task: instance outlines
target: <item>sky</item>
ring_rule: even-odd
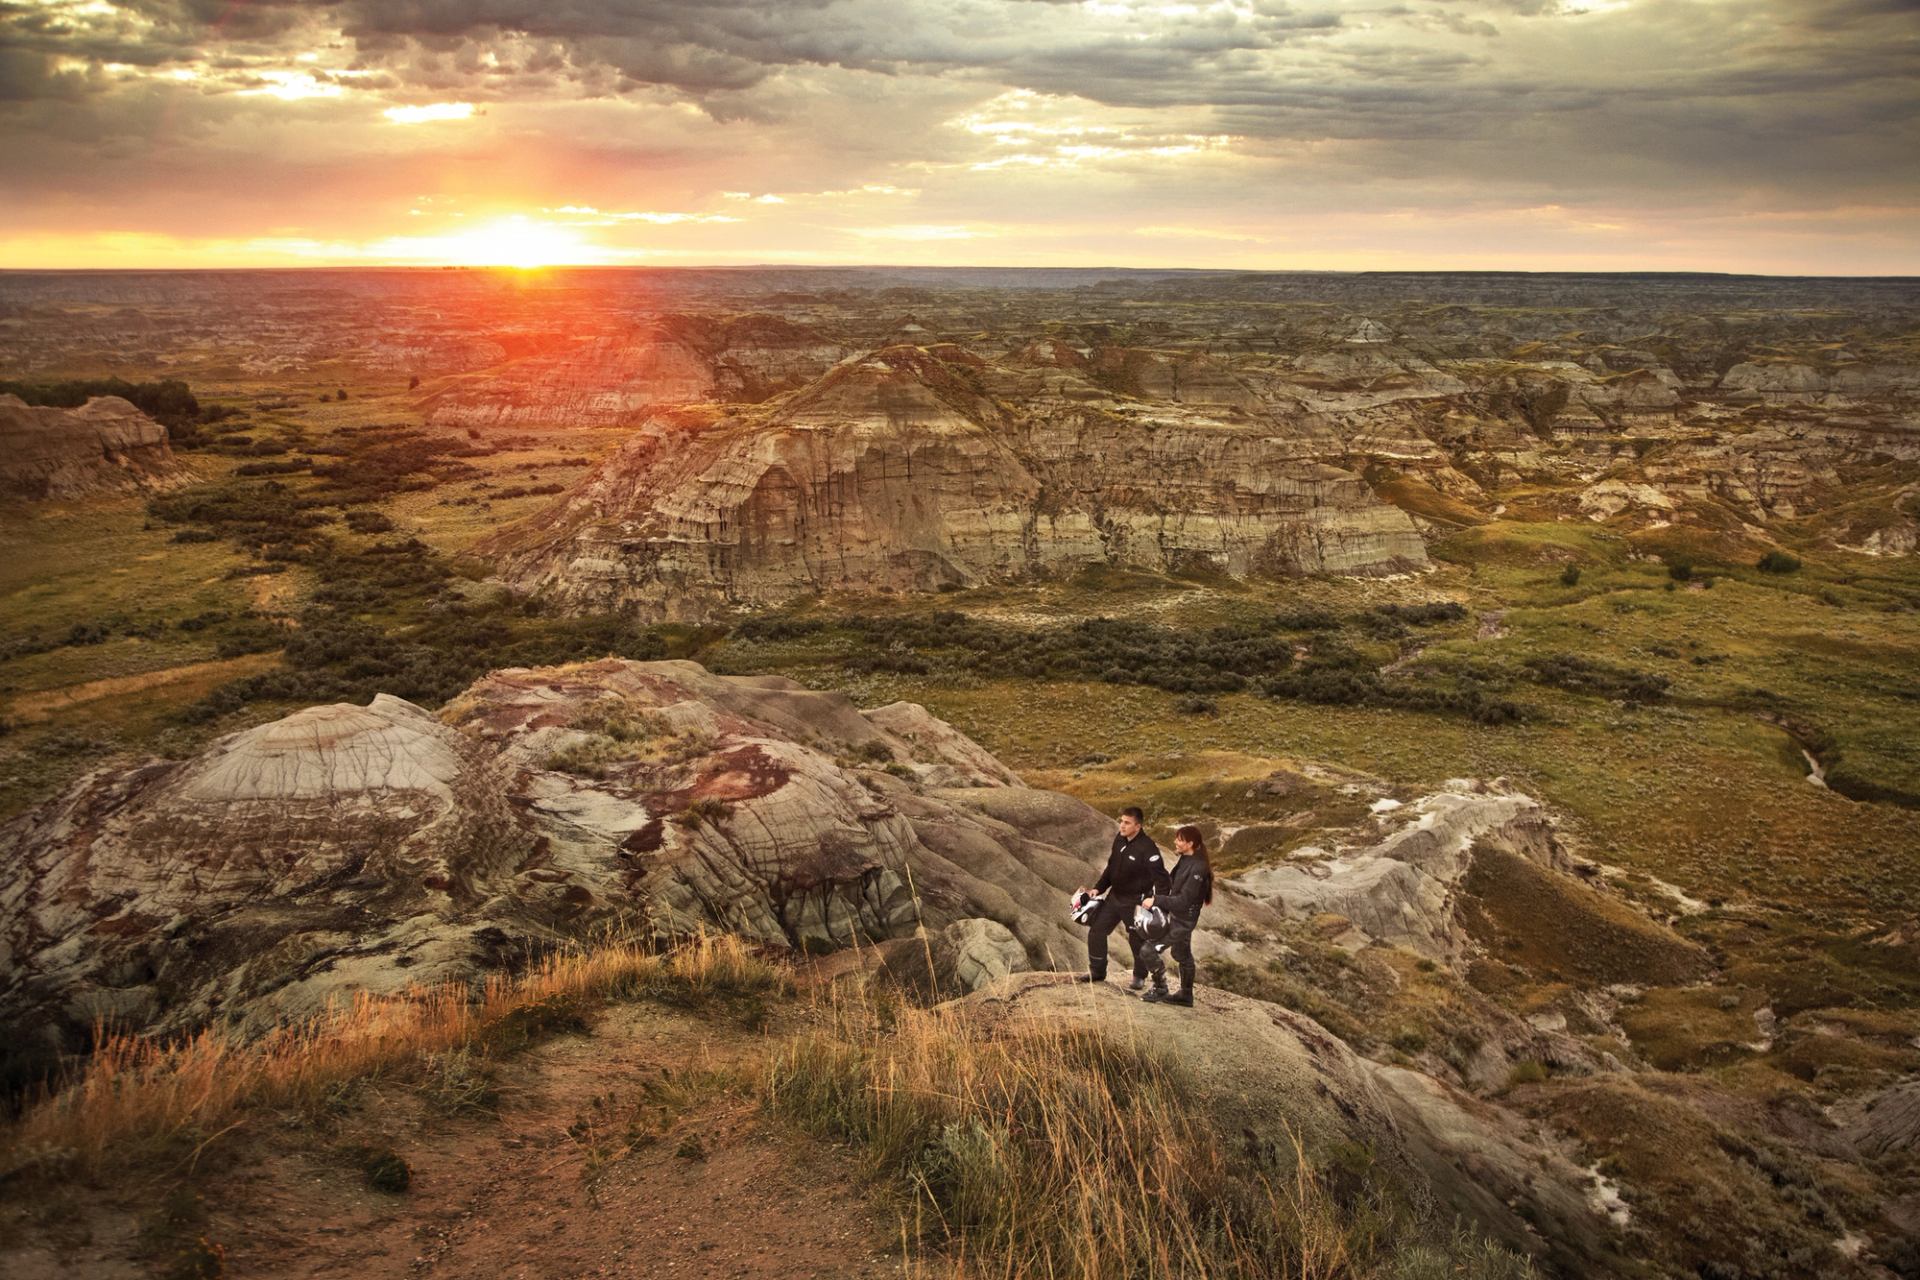
[[[1704,270],[1804,274],[1920,274],[1920,0],[844,0],[265,0],[0,0],[0,267],[225,267],[394,263],[605,264],[852,263],[1340,269]]]

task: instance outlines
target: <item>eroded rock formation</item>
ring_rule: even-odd
[[[1343,449],[1329,434],[1290,430],[1218,400],[1252,392],[1203,382],[1203,404],[1132,400],[1058,367],[996,367],[959,348],[902,346],[843,363],[805,389],[760,411],[741,411],[703,428],[656,418],[556,506],[481,546],[515,585],[583,606],[629,606],[654,616],[697,616],[729,605],[769,605],[822,589],[932,589],[1070,571],[1094,564],[1251,574],[1404,572],[1428,563],[1413,521],[1335,461]]]
[[[846,354],[845,348],[806,329],[771,316],[750,315],[720,320],[675,315],[622,332],[589,336],[499,367],[478,378],[456,383],[427,399],[428,420],[436,425],[482,429],[523,425],[638,426],[654,408],[713,400],[753,402],[811,380]]]
[[[219,1015],[252,1022],[311,1012],[343,993],[468,977],[534,949],[608,925],[667,933],[714,925],[770,945],[820,951],[979,920],[941,943],[971,983],[1021,967],[1079,963],[1084,943],[1051,905],[1064,899],[1107,834],[1108,820],[1074,799],[1027,788],[977,746],[919,708],[896,704],[865,716],[845,699],[773,679],[721,679],[692,664],[607,662],[567,668],[499,671],[476,684],[440,717],[385,695],[366,706],[318,706],[222,739],[194,759],[104,770],[0,831],[0,858],[17,871],[0,890],[0,1019],[27,1035],[77,1047],[101,1016],[130,1027],[185,1029]]]
[[[173,457],[166,428],[118,396],[94,397],[77,409],[32,406],[13,394],[0,394],[0,496],[34,499],[82,496],[91,493],[162,488],[181,481],[185,470]]]
[[[1011,1030],[1038,1025],[1113,1029],[1159,1054],[1179,1072],[1193,1099],[1224,1133],[1238,1136],[1255,1159],[1263,1153],[1280,1168],[1292,1167],[1296,1141],[1308,1151],[1366,1151],[1375,1174],[1415,1197],[1433,1196],[1447,1209],[1521,1252],[1536,1255],[1565,1274],[1609,1274],[1626,1265],[1615,1224],[1589,1194],[1593,1179],[1554,1144],[1508,1113],[1476,1101],[1421,1073],[1378,1064],[1356,1054],[1312,1019],[1277,1006],[1203,988],[1195,1011],[1154,1009],[1109,989],[1090,992],[1051,975],[1017,975],[985,988],[959,1006],[980,1021]]]

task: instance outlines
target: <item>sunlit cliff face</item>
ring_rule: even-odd
[[[354,0],[209,6],[194,0],[15,0],[0,9],[0,266],[873,262],[1300,267],[1676,268],[1894,273],[1920,270],[1920,48],[1906,0],[1345,0],[1218,0],[1165,5],[1124,0],[826,0],[796,5],[717,0]]]

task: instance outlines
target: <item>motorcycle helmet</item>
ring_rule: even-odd
[[[1135,910],[1131,927],[1134,933],[1153,946],[1156,951],[1164,951],[1169,945],[1170,919],[1165,911],[1159,907],[1138,906]]]
[[[1093,914],[1098,907],[1102,899],[1088,891],[1082,890],[1074,894],[1070,900],[1070,917],[1076,924],[1089,925]]]

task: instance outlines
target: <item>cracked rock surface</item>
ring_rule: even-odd
[[[770,945],[820,952],[972,922],[940,943],[969,986],[1020,968],[1081,964],[1085,944],[1057,910],[1109,838],[1109,820],[1075,799],[1028,789],[984,750],[920,708],[899,703],[865,715],[848,700],[775,679],[718,678],[693,663],[605,661],[571,667],[493,672],[437,716],[384,694],[365,706],[317,706],[221,739],[194,758],[104,769],[0,830],[0,859],[20,870],[0,888],[0,1020],[49,1048],[80,1048],[97,1017],[135,1028],[183,1030],[223,1016],[249,1025],[311,1012],[347,994],[471,977],[526,953],[613,926],[659,935],[715,926]]]

